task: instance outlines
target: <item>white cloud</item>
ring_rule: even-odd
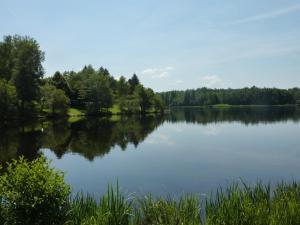
[[[230,24],[236,25],[234,24],[242,24],[251,22],[260,21],[262,20],[274,18],[280,16],[298,11],[300,10],[300,4],[296,4],[296,5],[286,8],[260,14],[249,17],[243,18],[236,21]]]
[[[201,85],[200,86],[211,88],[222,88],[226,85],[225,84],[222,79],[218,76],[214,75],[210,75],[208,76],[204,76],[200,78]]]
[[[149,68],[142,71],[141,74],[144,75],[148,76],[154,79],[160,79],[164,78],[169,77],[171,71],[175,69],[174,68],[170,66],[166,66],[168,67],[160,68]]]
[[[158,135],[153,135],[153,136],[148,138],[145,142],[149,144],[159,144],[174,145],[174,143],[170,138],[168,135],[162,134],[156,134]]]
[[[211,136],[217,136],[221,131],[220,127],[212,126],[208,126],[203,132],[204,135]]]
[[[180,84],[184,82],[181,80],[177,80],[176,79],[175,84]]]

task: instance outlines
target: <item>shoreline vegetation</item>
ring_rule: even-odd
[[[154,197],[150,195],[140,196],[132,194],[124,194],[118,184],[114,187],[110,184],[106,193],[100,199],[85,193],[79,193],[75,196],[71,194],[71,187],[65,183],[63,173],[52,168],[49,163],[43,156],[30,162],[22,158],[12,161],[0,174],[0,224],[15,224],[30,225],[34,224],[79,225],[225,225],[295,225],[300,223],[300,184],[296,182],[287,183],[282,182],[274,186],[262,184],[261,182],[250,186],[242,182],[232,184],[225,188],[220,188],[208,196],[193,194],[185,194],[178,198],[166,197]]]
[[[249,88],[249,87],[233,89],[230,88],[226,89],[217,89],[203,88],[193,89],[182,91],[170,91],[158,93],[161,97],[165,105],[170,106],[263,106],[268,105],[268,106],[291,105],[300,105],[300,89],[296,87],[288,89],[270,88],[259,88],[254,86]]]
[[[217,89],[201,88],[193,90],[179,91],[172,91],[156,93],[150,88],[144,87],[137,75],[133,74],[131,78],[127,79],[123,76],[117,79],[104,67],[96,69],[89,65],[85,66],[79,71],[56,71],[52,76],[46,75],[42,64],[45,59],[45,54],[41,49],[37,41],[27,36],[4,36],[0,46],[0,120],[22,119],[48,117],[86,116],[90,115],[99,116],[124,114],[128,115],[137,114],[158,113],[163,114],[167,108],[177,106],[189,106],[222,108],[260,105],[300,105],[300,88],[287,89],[269,88],[260,88],[256,87],[236,89]]]
[[[96,69],[89,65],[83,67],[83,69],[77,72],[73,71],[56,72],[51,76],[46,76],[42,64],[45,59],[45,53],[41,50],[37,41],[32,38],[25,36],[13,35],[15,36],[4,36],[3,42],[0,42],[0,112],[2,120],[8,120],[16,118],[65,117],[69,115],[73,116],[77,115],[100,115],[123,114],[145,114],[150,112],[163,113],[164,107],[162,100],[151,88],[144,87],[135,73],[131,78],[127,79],[123,76],[117,79],[105,68],[101,67]]]
[[[275,107],[296,107],[300,106],[300,105],[296,104],[292,104],[276,105],[239,105],[221,104],[216,104],[214,105],[208,105],[200,106],[202,105],[196,106],[181,105],[175,106],[170,106],[171,109],[174,108],[209,108],[223,109],[230,108],[258,108]]]

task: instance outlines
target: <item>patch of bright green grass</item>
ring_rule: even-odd
[[[114,104],[113,107],[109,108],[109,112],[111,112],[113,114],[120,114],[121,113],[120,108],[118,104]]]
[[[68,112],[68,116],[73,117],[79,116],[83,116],[86,114],[84,112],[78,109],[74,108],[70,108]]]
[[[215,108],[228,108],[233,107],[231,105],[227,104],[217,104],[212,106]]]

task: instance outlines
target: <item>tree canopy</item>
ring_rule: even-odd
[[[19,115],[24,116],[28,112],[38,112],[45,114],[66,115],[70,107],[81,109],[88,114],[108,113],[110,108],[115,108],[120,113],[145,113],[148,111],[159,111],[163,108],[162,101],[158,101],[159,97],[154,94],[153,90],[146,88],[141,84],[137,75],[135,73],[128,81],[123,75],[118,80],[114,78],[106,68],[102,67],[96,69],[89,65],[84,66],[83,69],[77,72],[73,71],[67,71],[63,72],[57,71],[51,76],[43,78],[44,72],[42,64],[45,58],[37,41],[32,38],[25,36],[13,35],[15,36],[4,36],[3,40],[0,44],[0,111],[2,118]]]
[[[159,93],[166,105],[171,106],[200,106],[221,104],[238,105],[276,105],[295,104],[300,98],[300,90],[297,88],[291,89],[263,88],[253,87],[249,88],[235,89],[212,89],[204,88],[194,89],[183,91],[171,91]]]

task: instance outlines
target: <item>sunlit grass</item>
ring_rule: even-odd
[[[132,206],[133,200],[130,198],[126,198],[120,191],[118,184],[115,189],[110,185],[108,187],[107,193],[98,200],[98,201],[93,197],[89,195],[78,194],[75,198],[70,200],[70,218],[67,224],[82,225],[84,224],[89,225],[129,225],[131,217],[132,217],[133,205]]]
[[[68,111],[68,116],[73,117],[80,116],[84,116],[85,114],[86,113],[78,109],[74,108],[70,108]]]
[[[197,195],[184,195],[178,199],[174,199],[170,197],[163,197],[155,198],[149,195],[142,197],[126,197],[120,191],[118,185],[115,189],[110,185],[107,192],[98,202],[93,196],[78,194],[70,203],[71,215],[69,224],[114,225],[228,225],[296,225],[300,224],[300,185],[296,183],[289,184],[283,183],[277,185],[275,189],[271,192],[271,186],[259,183],[254,186],[242,185],[234,184],[225,189],[219,188],[217,192],[205,199],[201,198]]]
[[[109,107],[109,112],[111,112],[113,114],[120,114],[121,112],[119,105],[120,104],[114,104],[110,109]]]

